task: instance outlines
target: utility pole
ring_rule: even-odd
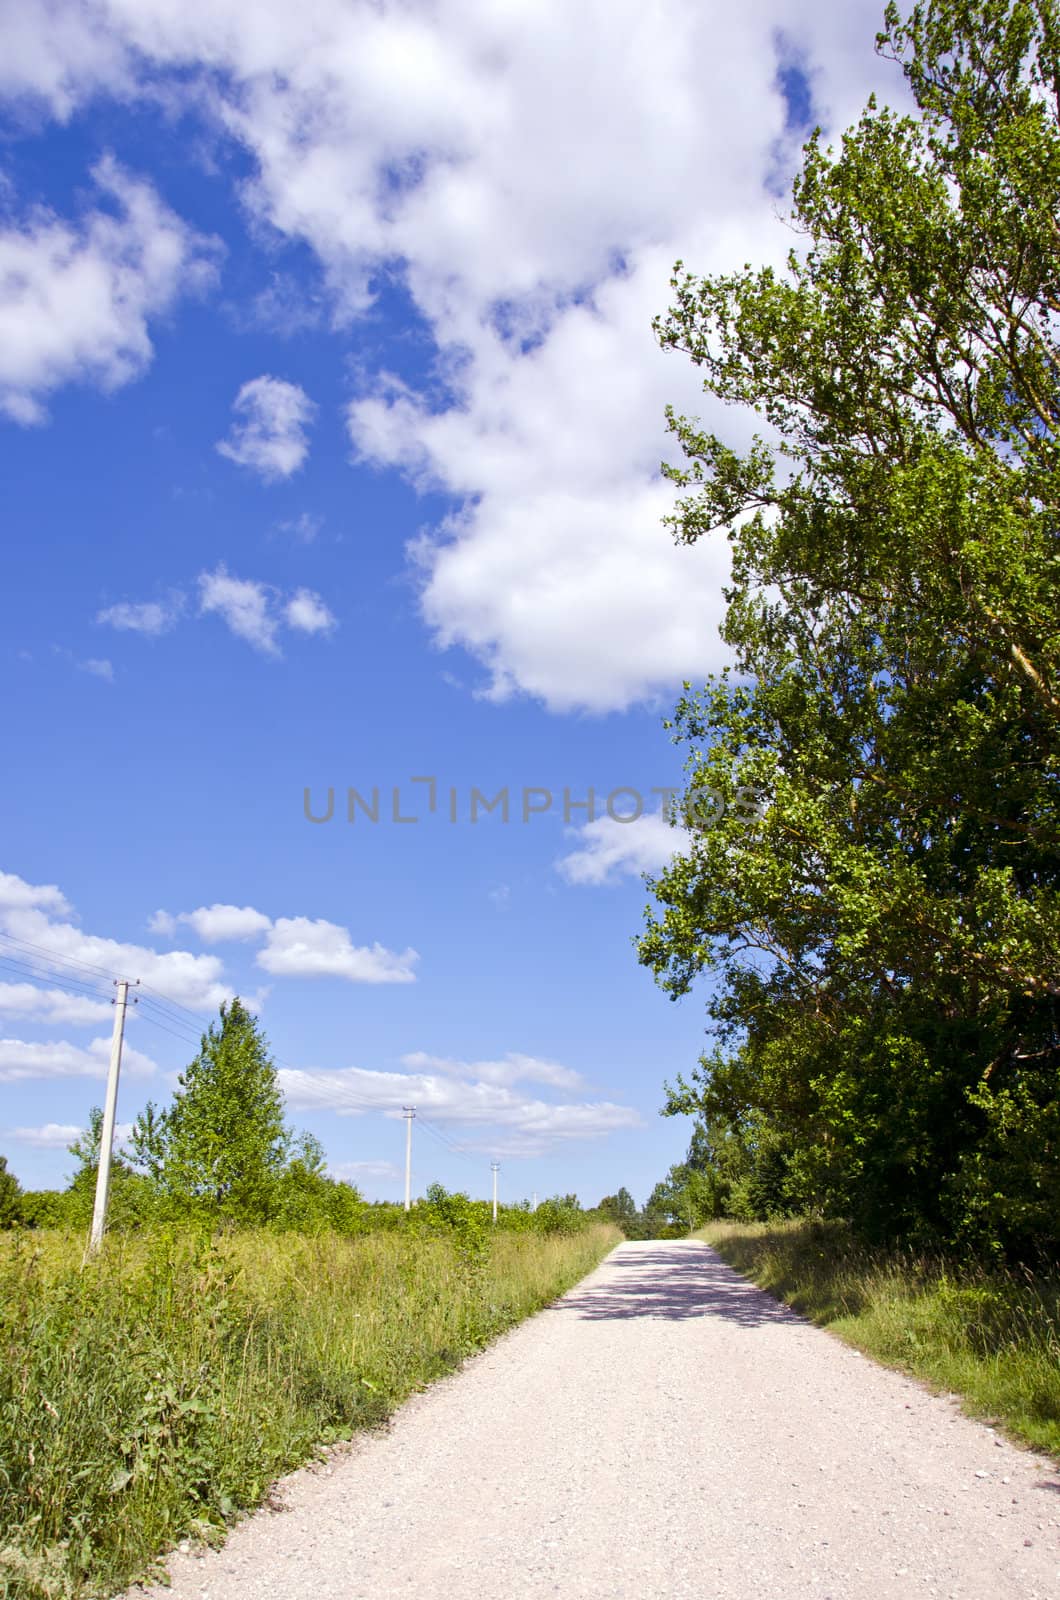
[[[412,1138],[412,1122],[415,1116],[415,1107],[405,1106],[402,1110],[402,1115],[406,1122],[406,1153],[404,1210],[409,1213],[411,1207],[411,1160]]]
[[[531,1208],[532,1212],[536,1212],[538,1205],[538,1199],[536,1191],[534,1191],[532,1197]]]
[[[498,1215],[498,1175],[500,1163],[496,1161],[491,1161],[491,1170],[493,1177],[492,1218],[494,1224],[496,1224]]]
[[[111,1163],[125,1019],[128,1000],[129,980],[115,980],[117,994],[114,1002],[115,1008],[110,1062],[101,1134],[93,1214],[88,1249],[90,1256],[100,1248],[104,1232],[109,1192]]]

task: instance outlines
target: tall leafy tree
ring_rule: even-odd
[[[244,1223],[265,1222],[275,1214],[280,1204],[280,1182],[291,1147],[276,1070],[257,1022],[238,998],[221,1007],[220,1020],[204,1033],[198,1054],[181,1076],[171,1107],[160,1113],[150,1106],[135,1129],[134,1148],[138,1158],[170,1200]]]
[[[780,1199],[848,1211],[874,1231],[928,1229],[1020,1249],[1054,1245],[1060,1232],[1060,606],[1060,17],[1055,0],[928,0],[904,20],[891,4],[877,47],[902,65],[919,113],[902,117],[872,102],[835,151],[812,138],[795,186],[793,223],[802,236],[786,267],[700,278],[678,265],[659,339],[697,364],[711,395],[757,410],[771,430],[742,453],[686,416],[668,417],[686,460],[665,470],[685,491],[673,524],[685,543],[726,530],[733,554],[725,631],[736,669],[680,702],[673,729],[687,748],[691,789],[713,788],[731,805],[658,880],[640,955],[675,995],[709,970],[718,1047],[668,1102],[751,1137],[753,1159],[768,1160]],[[769,801],[760,815],[734,802],[739,786],[757,785]]]
[[[21,1187],[15,1175],[8,1170],[6,1157],[0,1154],[0,1229],[8,1229],[16,1225],[21,1219],[20,1201],[21,1197]]]
[[[629,1190],[622,1186],[615,1195],[610,1195],[603,1197],[596,1208],[601,1216],[622,1228],[628,1233],[635,1225],[639,1214],[636,1203]]]

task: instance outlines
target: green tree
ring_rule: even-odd
[[[237,998],[221,1007],[220,1020],[204,1033],[199,1053],[179,1079],[172,1105],[162,1113],[150,1106],[134,1129],[133,1149],[171,1203],[246,1224],[266,1222],[276,1215],[281,1203],[280,1183],[291,1148],[276,1070],[257,1022]]]
[[[0,1229],[10,1229],[21,1221],[20,1203],[21,1187],[15,1175],[7,1170],[7,1158],[0,1154]]]
[[[63,1224],[80,1228],[88,1226],[93,1213],[101,1144],[103,1112],[100,1106],[90,1108],[87,1128],[66,1148],[76,1163],[58,1215]],[[136,1227],[149,1220],[154,1213],[155,1193],[153,1185],[135,1171],[120,1149],[112,1151],[107,1217],[107,1229],[120,1230]],[[27,1214],[35,1217],[39,1226],[56,1225],[56,1207],[42,1196],[35,1204],[28,1196]]]
[[[20,1221],[23,1226],[34,1229],[58,1227],[63,1226],[68,1220],[67,1197],[61,1191],[51,1190],[24,1191],[20,1198]]]
[[[672,311],[656,325],[663,347],[685,353],[702,371],[709,394],[758,411],[772,430],[742,453],[686,416],[668,417],[686,461],[663,470],[685,491],[673,527],[685,543],[725,529],[733,556],[724,633],[736,667],[679,704],[673,730],[687,751],[693,845],[656,883],[640,955],[675,996],[710,970],[718,1048],[667,1101],[751,1143],[762,1192],[751,1203],[847,1211],[869,1232],[933,1231],[1023,1250],[1056,1246],[1060,1225],[1052,1181],[1058,1165],[1060,877],[1060,453],[1055,432],[1060,411],[1060,18],[1055,0],[928,0],[903,21],[892,4],[877,46],[902,66],[919,111],[904,117],[871,103],[834,152],[812,138],[794,192],[794,226],[803,239],[786,266],[699,279],[677,264]],[[705,788],[725,803],[721,820],[706,826]]]
[[[330,1177],[326,1171],[325,1153],[320,1141],[310,1134],[302,1133],[292,1141],[291,1153],[278,1179],[274,1220],[282,1227],[307,1232],[331,1231],[348,1234],[359,1231],[363,1224],[364,1202],[354,1186]]]
[[[630,1236],[630,1229],[635,1228],[638,1216],[638,1209],[635,1201],[630,1193],[625,1187],[621,1187],[616,1195],[603,1197],[596,1209],[604,1220],[614,1223]]]

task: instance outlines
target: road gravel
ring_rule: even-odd
[[[569,1294],[404,1406],[385,1431],[362,1437],[326,1464],[295,1473],[278,1487],[279,1510],[258,1512],[234,1530],[222,1550],[170,1558],[171,1587],[148,1589],[149,1600],[454,1600],[624,1597],[633,1600],[903,1600],[928,1595],[963,1600],[1060,1600],[1060,1474],[1050,1461],[1019,1449],[961,1414],[955,1402],[874,1364],[756,1290],[700,1241],[625,1243]]]

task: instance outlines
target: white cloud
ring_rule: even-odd
[[[94,1040],[85,1048],[66,1041],[28,1042],[17,1039],[0,1039],[0,1083],[80,1077],[106,1078],[108,1072],[111,1044],[110,1037],[101,1037]],[[126,1043],[122,1057],[122,1071],[135,1076],[150,1076],[158,1070],[155,1062],[142,1052]]]
[[[722,659],[715,632],[727,559],[717,540],[690,551],[672,548],[658,520],[673,498],[657,467],[673,450],[661,431],[665,399],[739,441],[750,426],[703,397],[687,360],[662,358],[650,334],[650,317],[667,305],[669,265],[680,254],[698,271],[728,271],[748,260],[781,262],[791,240],[776,212],[778,179],[796,163],[802,129],[792,128],[776,68],[801,54],[811,74],[816,113],[837,129],[857,116],[871,87],[900,104],[906,95],[898,68],[873,56],[880,0],[832,0],[796,11],[780,0],[755,0],[727,9],[663,0],[648,8],[628,0],[542,0],[534,6],[439,1],[431,6],[374,6],[319,0],[294,8],[282,0],[97,0],[89,12],[75,0],[25,0],[0,79],[11,92],[37,93],[61,117],[92,92],[130,93],[133,82],[211,110],[253,163],[240,197],[255,223],[315,251],[339,322],[370,306],[374,281],[399,277],[437,350],[436,381],[422,396],[387,378],[367,379],[348,416],[356,451],[452,495],[459,509],[420,546],[423,617],[438,643],[466,648],[484,665],[486,694],[530,693],[554,707],[616,708],[672,689]],[[260,467],[294,471],[304,440],[273,456],[264,424]]]
[[[190,912],[180,913],[174,917],[164,912],[156,913],[151,925],[154,931],[174,932],[177,924],[189,925],[203,942],[212,943],[253,939],[268,931],[273,925],[269,917],[249,906],[241,907],[220,902],[207,907],[200,907]]]
[[[616,881],[619,877],[658,872],[668,864],[673,855],[686,849],[689,841],[685,829],[671,825],[661,813],[655,812],[628,822],[620,822],[608,815],[600,816],[578,828],[567,829],[568,834],[580,841],[579,847],[556,861],[556,868],[569,883],[579,885],[600,885]]]
[[[50,1149],[64,1149],[79,1138],[84,1130],[79,1125],[48,1123],[38,1127],[17,1127],[4,1130],[4,1138],[39,1148]]]
[[[435,1073],[505,1086],[521,1081],[537,1081],[560,1089],[575,1090],[583,1086],[584,1081],[580,1073],[560,1064],[512,1051],[498,1060],[467,1061],[433,1056],[423,1052],[412,1052],[401,1057],[402,1063],[411,1070]]]
[[[362,1161],[348,1161],[328,1164],[327,1171],[331,1177],[357,1185],[373,1181],[401,1181],[403,1174],[402,1170],[392,1163],[384,1160],[366,1160]]]
[[[58,387],[71,381],[92,382],[109,391],[129,382],[147,366],[153,353],[147,325],[151,317],[168,309],[181,295],[204,288],[215,276],[216,245],[195,233],[162,202],[150,184],[127,173],[108,156],[92,170],[96,188],[112,210],[92,209],[76,225],[42,209],[0,230],[0,411],[21,424],[41,423],[46,417],[45,398]]]
[[[66,992],[61,989],[40,987],[30,982],[0,982],[0,1014],[31,1017],[40,1021],[88,1025],[107,1019],[113,1013],[110,1001]]]
[[[109,659],[90,658],[85,660],[78,661],[77,665],[79,669],[93,676],[98,677],[107,682],[114,682],[114,672],[113,665]]]
[[[65,963],[79,963],[95,969],[104,983],[109,975],[139,978],[166,997],[194,1010],[212,1012],[235,993],[223,980],[223,964],[217,957],[178,950],[161,953],[147,947],[85,933],[71,921],[54,919],[73,915],[67,900],[55,885],[33,885],[12,874],[0,873],[0,930],[17,942],[12,951],[22,963],[39,969],[43,980],[71,970]]]
[[[243,384],[232,407],[237,415],[229,437],[217,445],[218,451],[227,458],[254,471],[266,481],[288,478],[302,466],[308,454],[307,430],[316,409],[300,386],[266,374]]]
[[[95,619],[98,624],[106,625],[118,630],[136,632],[153,638],[170,630],[179,619],[183,605],[183,596],[174,595],[165,603],[156,601],[142,602],[120,602],[100,610]]]
[[[279,1070],[278,1077],[291,1111],[332,1111],[340,1115],[358,1115],[373,1110],[397,1115],[402,1106],[412,1104],[423,1117],[476,1130],[481,1148],[497,1149],[498,1137],[486,1137],[486,1129],[502,1129],[510,1152],[524,1155],[539,1154],[560,1142],[590,1138],[641,1125],[641,1118],[633,1108],[608,1101],[584,1102],[554,1102],[525,1097],[504,1084],[431,1072],[396,1073],[351,1068],[334,1071]]]
[[[301,588],[285,600],[280,592],[264,582],[233,577],[222,563],[213,571],[199,574],[199,613],[219,615],[231,631],[264,654],[276,657],[281,654],[276,636],[282,627],[309,634],[331,632],[337,625],[336,619],[320,596],[309,589]]]
[[[323,519],[308,512],[302,512],[295,518],[283,521],[278,524],[279,531],[287,534],[300,543],[309,544],[315,541],[323,524]]]
[[[201,573],[199,580],[201,614],[215,613],[219,614],[232,632],[265,654],[279,654],[276,642],[277,621],[271,609],[270,595],[267,586],[257,581],[233,578],[221,564],[213,573]]]
[[[0,914],[7,911],[28,909],[32,908],[60,915],[68,915],[72,912],[69,902],[56,885],[32,885],[14,874],[0,872]]]
[[[151,933],[159,937],[172,938],[176,932],[176,919],[167,911],[160,909],[153,913],[148,921],[148,928]]]
[[[16,1127],[3,1130],[3,1137],[39,1148],[56,1149],[67,1148],[87,1131],[81,1125],[48,1123],[38,1127]],[[133,1124],[115,1123],[115,1143],[119,1146],[126,1145],[132,1135]]]
[[[300,917],[277,919],[269,932],[265,945],[256,958],[258,965],[275,976],[339,977],[351,982],[376,983],[404,983],[415,981],[414,967],[419,958],[416,951],[408,949],[401,953],[393,952],[376,943],[370,946],[354,946],[348,929],[323,919]]]
[[[306,588],[300,588],[285,605],[284,614],[288,626],[296,630],[312,634],[332,631],[336,625],[336,619],[319,595]]]

